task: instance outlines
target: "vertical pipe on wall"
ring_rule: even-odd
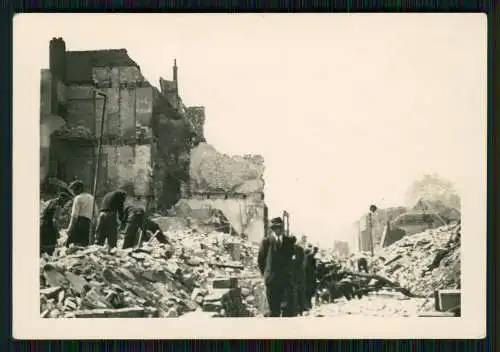
[[[95,170],[94,175],[94,181],[92,193],[94,199],[92,212],[91,219],[91,223],[92,225],[94,221],[94,217],[96,206],[96,199],[98,179],[100,166],[100,161],[102,152],[103,136],[105,116],[107,104],[107,95],[103,92],[98,91],[94,91],[94,97],[96,98],[97,95],[105,97],[104,98],[103,108],[101,118],[101,126],[98,147],[98,151],[97,158],[94,169]],[[93,226],[91,225],[89,235],[89,244],[93,243],[92,239],[93,231]]]

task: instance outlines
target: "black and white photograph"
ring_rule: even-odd
[[[482,337],[486,330],[486,157],[487,45],[486,16],[475,14],[60,14],[25,14],[14,17],[14,185],[13,292],[14,334],[22,338],[249,338]]]

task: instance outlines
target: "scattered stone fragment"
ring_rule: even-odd
[[[52,298],[57,297],[59,292],[61,291],[61,287],[57,286],[53,286],[55,287],[51,287],[45,288],[40,290],[40,294],[46,297],[47,298]]]

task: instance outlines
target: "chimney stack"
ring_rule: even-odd
[[[59,106],[58,95],[58,90],[59,82],[64,83],[66,79],[66,48],[64,40],[61,38],[52,38],[49,45],[49,67],[51,75],[51,101],[50,110],[52,114],[60,116],[62,113]]]
[[[55,77],[64,82],[65,81],[66,65],[66,48],[64,40],[61,38],[54,38],[50,41],[49,50],[49,66],[52,76]]]
[[[177,72],[178,74],[177,62],[176,64],[176,59],[174,59],[173,74],[173,81],[177,83],[178,79]]]

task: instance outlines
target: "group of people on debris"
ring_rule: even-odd
[[[260,246],[258,257],[258,265],[266,286],[266,296],[269,308],[269,317],[292,317],[302,315],[312,308],[312,300],[321,301],[323,296],[328,297],[326,301],[331,302],[340,295],[349,300],[356,296],[360,299],[363,294],[355,282],[351,281],[345,274],[350,270],[369,273],[369,259],[362,255],[355,256],[351,255],[346,263],[324,263],[317,260],[318,247],[297,242],[296,236],[285,236],[284,221],[279,217],[271,220],[270,231],[263,240]]]
[[[143,240],[147,241],[155,237],[161,244],[170,242],[157,224],[146,215],[145,209],[140,206],[132,205],[125,206],[128,197],[126,192],[122,190],[111,191],[105,195],[98,213],[95,228],[93,225],[92,220],[96,210],[94,206],[94,197],[86,191],[84,183],[79,179],[69,184],[68,191],[59,193],[57,197],[48,201],[41,215],[40,232],[40,255],[46,253],[50,255],[54,253],[59,237],[59,230],[56,224],[57,211],[72,199],[73,201],[69,226],[66,230],[68,236],[65,244],[66,248],[72,244],[76,246],[87,246],[91,244],[103,245],[107,242],[109,249],[117,247],[118,233],[124,229],[124,236],[123,249],[139,246]]]
[[[260,246],[258,257],[258,263],[259,269],[264,278],[266,289],[266,296],[271,317],[291,317],[302,315],[312,308],[312,300],[316,292],[316,255],[318,251],[318,247],[310,245],[306,246],[297,242],[297,237],[285,235],[284,224],[282,218],[278,217],[271,220],[270,231],[263,240]]]

